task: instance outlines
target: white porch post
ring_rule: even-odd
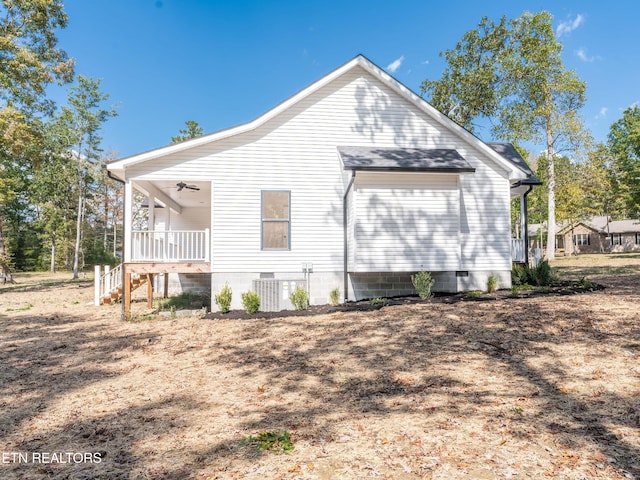
[[[205,232],[204,238],[205,246],[204,244],[205,261],[208,262],[210,261],[210,229],[206,227]]]
[[[153,195],[149,195],[148,198],[149,207],[148,210],[148,231],[154,231],[155,229],[155,198]]]
[[[94,305],[99,307],[100,303],[100,293],[101,287],[100,289],[101,277],[101,265],[95,265],[94,268]]]
[[[124,186],[124,244],[123,261],[126,263],[131,261],[132,255],[132,223],[133,189],[131,180],[126,180]]]
[[[210,222],[208,238],[207,253],[207,261],[210,262],[210,271],[214,272],[213,271],[213,258],[214,252],[213,248],[214,218],[214,184],[213,179],[210,183]]]
[[[520,194],[520,231],[519,238],[525,236],[526,226],[526,204],[524,194]],[[527,248],[527,240],[528,239],[524,238],[524,247]]]

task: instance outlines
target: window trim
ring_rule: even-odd
[[[265,189],[260,191],[260,235],[261,251],[291,251],[291,190],[277,189]],[[265,193],[288,193],[288,219],[267,219],[263,218],[264,196]],[[264,223],[284,223],[287,223],[287,248],[268,248],[264,246]]]
[[[610,241],[612,246],[619,246],[624,244],[622,234],[620,233],[611,233],[610,236]],[[617,238],[617,243],[616,241]]]
[[[573,235],[573,244],[576,246],[590,246],[590,236],[592,236],[588,233],[579,233]]]

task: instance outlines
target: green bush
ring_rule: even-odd
[[[259,310],[260,304],[260,299],[257,293],[253,291],[248,291],[241,294],[242,304],[244,309],[246,313],[250,314],[254,314]]]
[[[532,270],[535,272],[535,278],[532,278],[533,282],[530,282],[540,286],[548,286],[552,283],[553,277],[551,268],[547,260],[541,260],[535,269]]]
[[[411,276],[412,283],[421,299],[427,299],[431,297],[431,289],[435,282],[430,273],[428,272],[422,271]]]
[[[232,299],[232,289],[226,282],[225,285],[219,293],[215,295],[215,302],[218,306],[222,313],[227,313],[230,311],[230,307]]]
[[[516,265],[512,268],[512,284],[517,285],[524,285],[529,284],[537,286],[548,286],[556,280],[556,276],[549,264],[547,260],[541,260],[536,267],[532,267]]]
[[[512,285],[523,285],[528,283],[529,278],[528,267],[521,265],[517,264],[513,266],[511,273]]]
[[[383,306],[387,304],[387,299],[381,297],[378,297],[370,299],[370,304],[374,306]]]
[[[295,309],[296,310],[303,310],[307,308],[308,304],[308,295],[306,290],[300,287],[296,287],[295,290],[290,293],[289,298]]]
[[[488,277],[487,282],[487,293],[491,293],[495,292],[498,288],[498,279],[496,275],[493,274]]]
[[[330,296],[331,304],[334,306],[338,306],[340,303],[340,291],[337,287],[332,290],[331,289]]]

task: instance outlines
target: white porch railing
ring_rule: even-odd
[[[526,248],[524,239],[517,239],[511,238],[511,253],[512,261],[521,263],[525,261],[525,248]]]
[[[100,305],[106,298],[110,296],[112,292],[117,292],[122,286],[122,263],[110,270],[109,266],[104,266],[104,274],[101,274],[101,266],[95,266],[95,290],[94,301],[95,305]]]
[[[131,261],[136,262],[144,261],[165,262],[209,261],[210,242],[209,237],[209,229],[193,231],[132,231],[132,248]]]

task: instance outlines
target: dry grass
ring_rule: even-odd
[[[265,320],[206,320],[187,318],[121,323],[119,306],[89,307],[93,291],[90,283],[0,289],[0,412],[0,455],[6,453],[99,452],[101,463],[56,464],[0,462],[0,478],[206,479],[517,478],[640,478],[640,272],[608,274],[605,266],[591,279],[608,285],[607,290],[581,295],[385,307],[377,311]],[[291,433],[295,448],[291,454],[262,453],[246,442],[250,435],[283,430]],[[565,267],[593,268],[595,263]],[[14,308],[32,304],[28,311]]]

